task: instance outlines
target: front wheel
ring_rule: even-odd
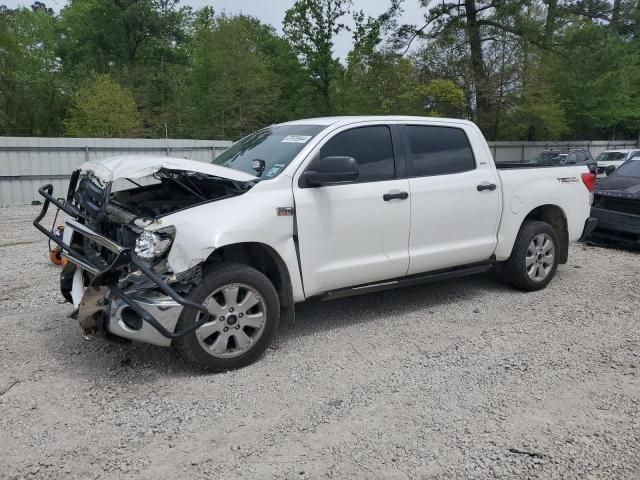
[[[222,371],[240,368],[252,363],[266,350],[276,333],[279,321],[280,311],[279,299],[274,287],[268,278],[256,269],[243,264],[223,263],[208,268],[202,281],[188,296],[191,301],[202,304],[208,309],[210,316],[209,321],[193,332],[176,341],[176,346],[187,359],[213,371]],[[178,321],[178,329],[186,328],[198,321],[201,313],[193,309],[185,308]]]
[[[524,222],[517,237],[511,256],[501,267],[506,280],[522,290],[533,291],[545,288],[555,275],[558,264],[559,242],[557,233],[550,225],[544,222],[528,220]]]

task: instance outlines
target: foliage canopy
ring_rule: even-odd
[[[566,0],[444,0],[436,2],[421,0],[422,16],[413,24],[399,24],[404,0],[388,0],[388,9],[375,18],[355,9],[353,0],[295,0],[284,16],[282,34],[254,17],[218,15],[209,7],[196,10],[178,4],[177,0],[72,0],[58,13],[38,1],[29,8],[9,9],[0,5],[0,135],[64,135],[172,137],[235,139],[264,125],[296,118],[340,114],[403,114],[468,118],[477,122],[489,139],[528,140],[637,138],[640,127],[640,0],[600,0],[587,2]],[[337,35],[352,35],[353,47],[344,59],[335,58],[334,44]]]
[[[97,75],[88,81],[86,85],[80,88],[75,94],[64,123],[66,133],[71,136],[94,137],[124,137],[135,136],[141,127],[140,119],[134,97],[131,92],[114,81],[106,75]]]

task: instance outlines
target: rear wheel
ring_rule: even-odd
[[[502,266],[503,274],[508,281],[518,288],[529,291],[539,290],[545,288],[554,276],[558,265],[559,243],[558,235],[550,224],[539,221],[527,220],[523,224],[516,240],[511,256]]]
[[[240,368],[254,362],[270,344],[276,332],[280,314],[280,307],[278,297],[274,287],[266,276],[254,268],[241,264],[222,263],[209,268],[202,281],[189,296],[189,299],[206,307],[210,316],[209,321],[196,330],[176,342],[178,348],[186,358],[214,371],[220,371]],[[179,319],[178,329],[186,328],[198,321],[201,317],[201,312],[185,308]]]

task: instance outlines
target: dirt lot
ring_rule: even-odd
[[[174,351],[143,345],[116,345],[81,340],[76,322],[65,318],[70,309],[57,292],[58,268],[49,264],[44,240],[31,226],[34,207],[0,209],[0,477],[7,478],[314,478],[640,478],[640,254],[578,245],[547,290],[531,294],[516,292],[488,275],[324,303],[299,306],[296,327],[282,330],[275,346],[256,364],[237,372],[215,375],[205,374],[184,363]]]

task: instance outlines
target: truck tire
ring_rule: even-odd
[[[205,270],[202,282],[192,290],[188,297],[191,301],[205,305],[209,310],[211,317],[208,322],[195,331],[175,341],[175,345],[186,359],[200,365],[209,370],[217,372],[241,368],[252,363],[260,357],[273,340],[279,323],[280,307],[276,290],[268,278],[259,271],[247,265],[235,263],[223,263],[214,265]],[[199,320],[201,313],[192,308],[185,308],[178,321],[177,329],[187,328]]]
[[[551,225],[540,221],[526,220],[521,227],[510,257],[501,266],[502,274],[506,280],[517,288],[527,291],[535,291],[545,288],[555,275],[558,266],[560,241],[557,234]]]

